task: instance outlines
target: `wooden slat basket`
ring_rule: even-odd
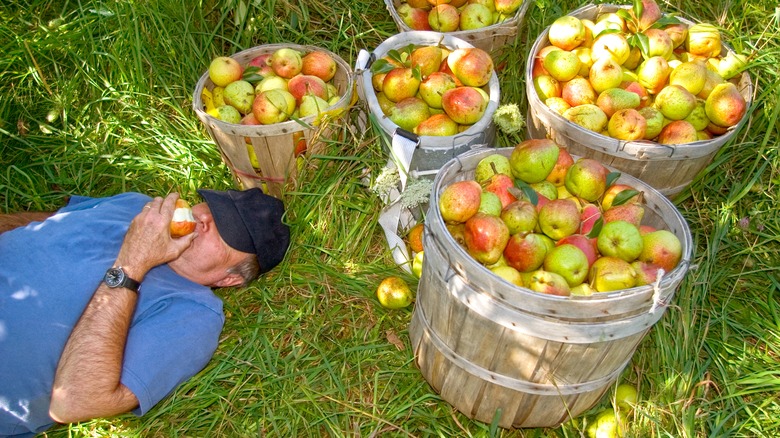
[[[664,195],[670,198],[687,188],[697,175],[708,166],[722,146],[731,141],[749,117],[749,111],[737,125],[732,127],[724,134],[712,139],[677,145],[664,145],[650,141],[622,141],[584,128],[567,120],[544,104],[539,98],[534,88],[532,73],[533,62],[541,49],[549,44],[547,27],[537,39],[528,58],[525,76],[529,108],[528,126],[529,138],[549,138],[568,149],[570,153],[594,159],[645,181]],[[568,14],[583,19],[595,19],[599,14],[617,11],[621,6],[606,4],[595,5],[588,4]],[[746,71],[733,80],[750,108],[753,88],[750,76]],[[722,55],[731,50],[727,45],[722,44]],[[683,22],[690,25],[694,22],[678,17]]]
[[[457,180],[472,179],[478,160],[497,152],[509,156],[513,147],[471,151],[445,165],[436,177],[429,205],[423,242],[425,258],[413,315],[409,331],[417,365],[428,382],[441,397],[469,418],[488,423],[496,419],[503,428],[554,427],[583,413],[597,404],[628,364],[643,338],[664,313],[689,268],[692,248],[692,237],[686,221],[668,199],[646,184],[625,174],[618,180],[644,192],[646,203],[644,224],[671,230],[682,242],[682,262],[663,277],[657,287],[645,286],[587,296],[562,297],[542,294],[513,285],[474,260],[454,239],[448,231],[438,208],[439,196],[444,187]]]
[[[312,116],[270,125],[244,125],[228,123],[217,119],[206,113],[201,95],[204,88],[213,89],[214,85],[209,78],[208,71],[201,76],[193,93],[193,109],[219,148],[223,160],[231,171],[238,186],[243,189],[265,185],[268,194],[279,198],[289,186],[295,184],[297,172],[296,157],[303,150],[316,153],[323,145],[322,139],[330,138],[337,132],[337,128],[344,120],[347,112],[354,103],[356,98],[354,79],[350,66],[336,54],[319,47],[290,44],[269,44],[251,48],[232,55],[242,66],[261,54],[272,53],[280,48],[289,47],[304,53],[319,51],[327,53],[336,61],[337,71],[332,81],[342,97],[321,116]],[[257,157],[259,168],[253,168],[247,148],[247,142],[251,145]]]

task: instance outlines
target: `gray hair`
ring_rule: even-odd
[[[234,266],[228,269],[228,272],[232,274],[237,274],[242,277],[243,281],[240,287],[244,287],[257,278],[259,275],[261,268],[255,255],[250,255],[242,261]]]

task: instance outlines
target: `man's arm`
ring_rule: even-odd
[[[61,356],[56,372],[49,415],[56,421],[64,423],[88,420],[94,418],[111,416],[129,411],[139,404],[134,394],[120,382],[125,345],[137,298],[135,292],[122,288],[112,289],[101,283],[72,332]],[[178,195],[173,194],[164,199],[155,197],[131,223],[114,265],[121,266],[130,277],[140,282],[151,268],[175,259],[192,243],[196,233],[177,239],[171,239],[169,232],[169,225]]]
[[[21,213],[0,214],[0,234],[19,227],[25,226],[31,222],[38,221],[42,221],[53,215],[53,212],[19,212]]]

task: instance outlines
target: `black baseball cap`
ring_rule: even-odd
[[[221,191],[202,189],[197,191],[205,200],[211,211],[214,221],[222,239],[230,246],[235,249],[246,253],[256,254],[260,267],[260,273],[266,273],[282,261],[288,248],[290,240],[290,228],[281,221],[285,211],[283,201],[265,194],[258,187],[242,191],[234,190]]]

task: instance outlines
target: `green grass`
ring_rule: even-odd
[[[227,188],[235,185],[217,149],[191,109],[192,91],[211,58],[267,43],[313,44],[332,50],[353,66],[359,49],[372,49],[397,31],[381,1],[269,1],[231,0],[191,2],[183,7],[180,1],[54,1],[4,2],[0,13],[0,212],[59,208],[69,194],[106,195],[132,190],[158,195],[175,190],[196,201],[196,187]],[[584,425],[579,419],[555,429],[504,430],[467,419],[435,395],[416,369],[407,334],[412,310],[388,311],[379,306],[372,293],[384,275],[403,275],[414,286],[417,282],[393,264],[377,221],[382,202],[361,183],[366,172],[378,173],[387,160],[376,137],[349,124],[343,128],[340,141],[330,141],[322,153],[307,159],[297,189],[286,194],[293,234],[292,252],[279,268],[243,290],[220,289],[228,318],[218,351],[209,366],[140,419],[130,415],[55,428],[46,434],[53,437],[104,436],[173,437],[237,436],[426,436],[579,437]],[[750,120],[676,202],[690,225],[696,247],[694,264],[666,314],[645,339],[621,379],[640,389],[640,403],[631,419],[630,436],[675,437],[780,436],[780,338],[780,159],[778,155],[778,29],[780,21],[775,2],[760,0],[747,2],[678,0],[661,4],[664,10],[684,13],[687,18],[717,23],[735,49],[752,54],[750,72],[756,89]],[[535,36],[558,16],[579,6],[579,2],[540,0],[531,5],[516,43],[499,60],[502,103],[517,103],[525,113],[524,65]],[[509,147],[521,139],[500,134],[499,145]],[[609,403],[606,398],[586,418]]]

